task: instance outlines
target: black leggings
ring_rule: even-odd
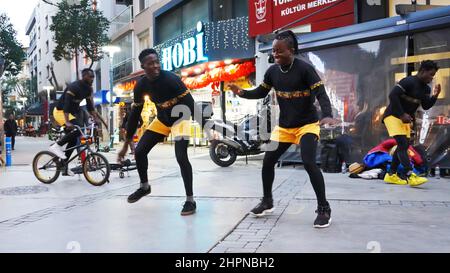
[[[397,144],[397,148],[394,154],[390,171],[391,174],[396,173],[400,162],[403,166],[407,174],[412,171],[411,165],[408,154],[409,140],[405,135],[398,135],[393,137],[396,140]]]
[[[135,153],[136,164],[141,182],[148,182],[147,169],[148,171],[148,160],[147,156],[156,144],[163,141],[165,137],[164,135],[148,130],[147,130],[142,137],[139,142],[136,148]],[[187,152],[189,143],[188,139],[175,140],[175,152],[177,161],[179,165],[184,183],[186,194],[188,196],[193,196],[193,182],[192,167],[189,161]]]
[[[68,149],[76,146],[78,142],[78,138],[82,135],[80,131],[76,129],[71,129],[73,130],[69,131],[67,129],[65,130],[66,134],[62,139],[57,142],[58,145],[62,146],[66,144],[67,143],[68,144],[66,148],[66,150]],[[83,127],[83,121],[81,115],[77,115],[75,119],[69,121],[74,125],[76,125],[80,127]],[[67,158],[66,161],[68,161],[69,160],[72,153],[73,153],[74,149],[68,151],[67,150],[65,154]]]
[[[327,202],[326,199],[324,179],[320,170],[316,163],[316,152],[318,141],[317,135],[312,134],[307,134],[302,137],[300,142],[301,148],[301,154],[305,169],[309,176],[318,201],[319,206],[326,206]],[[272,188],[275,174],[274,167],[280,157],[292,144],[290,143],[279,143],[278,148],[274,151],[270,151],[266,152],[263,162],[262,174],[264,197],[272,198]]]

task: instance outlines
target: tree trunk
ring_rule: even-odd
[[[50,68],[52,76],[52,78],[54,82],[55,91],[56,90],[62,90],[62,88],[63,87],[59,86],[54,70],[53,65],[53,63]]]
[[[77,50],[75,54],[76,70],[76,79],[79,80],[79,71],[78,64],[79,66],[78,61],[78,52]]]

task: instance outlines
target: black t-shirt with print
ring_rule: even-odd
[[[142,110],[143,105],[145,101],[145,97],[148,96],[151,101],[155,103],[157,111],[157,119],[170,128],[173,124],[181,119],[184,120],[190,119],[195,110],[195,103],[193,98],[186,86],[176,74],[168,71],[161,70],[160,75],[152,81],[145,76],[141,77],[134,88],[134,105],[133,110],[127,125],[127,138],[131,139],[136,129],[138,119]],[[188,115],[183,115],[185,109],[189,111]],[[187,106],[182,108],[173,108],[177,106]]]
[[[291,67],[281,67],[278,65],[272,65],[266,72],[264,78],[264,83],[254,90],[244,92],[240,97],[251,99],[255,99],[264,98],[273,87],[275,91],[280,109],[279,126],[285,128],[295,128],[316,122],[320,119],[314,104],[317,97],[322,111],[322,118],[327,117],[332,117],[331,105],[322,82],[314,67],[307,63],[299,59],[295,59]]]
[[[394,87],[389,96],[390,102],[384,113],[383,119],[391,115],[399,118],[405,113],[409,114],[410,116],[414,118],[415,113],[421,104],[424,110],[430,109],[436,102],[437,98],[433,96],[430,97],[431,92],[431,88],[427,84],[422,81],[416,76],[410,76],[403,79]]]

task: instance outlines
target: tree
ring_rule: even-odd
[[[109,21],[104,17],[102,12],[92,8],[92,1],[88,0],[80,0],[79,3],[69,3],[68,0],[64,0],[56,4],[44,0],[44,2],[54,5],[58,8],[57,14],[52,17],[52,23],[49,29],[54,32],[54,39],[57,44],[52,54],[57,62],[63,58],[70,59],[75,57],[76,63],[76,72],[77,78],[79,78],[78,59],[78,54],[83,53],[91,62],[89,68],[92,68],[93,64],[103,58],[103,54],[101,47],[109,43],[109,39],[107,35],[107,31],[109,27]]]
[[[25,58],[25,54],[20,43],[18,42],[16,37],[17,33],[14,29],[10,21],[9,17],[5,14],[0,14],[0,56],[4,58],[5,62],[4,66],[5,74],[17,75],[22,68],[22,63]]]

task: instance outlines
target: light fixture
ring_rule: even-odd
[[[229,65],[233,63],[233,60],[231,59],[227,59],[223,62],[227,65]]]

